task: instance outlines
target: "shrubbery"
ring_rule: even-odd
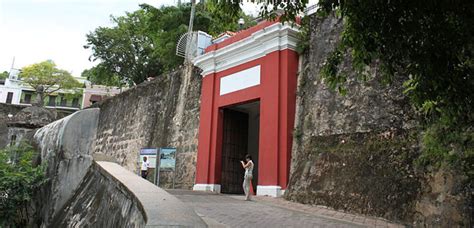
[[[46,181],[44,173],[44,168],[42,165],[34,167],[32,162],[35,152],[32,147],[32,146],[26,143],[22,143],[18,146],[14,146],[0,150],[0,227],[22,227],[27,226],[29,210],[29,204],[32,198],[34,191],[42,185]]]

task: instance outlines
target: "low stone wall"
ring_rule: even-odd
[[[113,178],[115,184],[123,186],[129,194],[131,194],[137,200],[132,202],[139,202],[138,206],[143,210],[143,214],[146,219],[146,227],[207,227],[203,220],[196,214],[192,208],[187,206],[172,195],[162,189],[157,187],[148,181],[127,170],[115,163],[107,162],[97,162],[97,164],[103,174],[109,178]],[[129,205],[129,202],[124,204],[122,203],[119,205]]]
[[[5,120],[3,119],[7,119],[7,115],[10,114],[14,115],[20,111],[24,108],[25,108],[25,106],[17,105],[12,104],[0,103],[0,119]]]
[[[199,124],[199,113],[201,77],[197,71],[191,67],[183,67],[175,71],[159,76],[155,80],[143,83],[118,95],[105,100],[95,106],[101,108],[97,136],[94,146],[94,153],[98,156],[106,157],[105,160],[115,161],[129,170],[134,172],[138,171],[139,165],[138,156],[141,148],[177,147],[176,173],[163,172],[160,183],[166,187],[171,187],[173,179],[177,188],[191,188],[194,183],[194,179],[197,148],[197,136]]]
[[[11,143],[11,136],[15,135],[16,140],[17,144],[26,137],[27,138],[30,132],[32,132],[39,127],[43,126],[55,120],[63,118],[69,115],[75,111],[62,110],[54,109],[47,109],[48,111],[42,108],[29,106],[25,105],[20,105],[0,103],[0,148],[3,148]],[[51,113],[51,118],[43,118],[45,112]],[[13,117],[8,117],[10,115]],[[17,120],[22,119],[19,121]]]
[[[94,162],[88,171],[77,190],[68,201],[64,208],[58,211],[56,215],[50,223],[50,227],[144,227],[146,223],[146,215],[139,200],[132,194],[128,190],[123,184],[117,181],[107,172]]]
[[[24,106],[14,105],[10,104],[0,103],[0,148],[4,148],[8,143],[9,142],[8,133],[8,128],[7,123],[8,123],[10,119],[8,116],[10,114],[13,116],[19,112],[24,108]]]
[[[107,162],[94,162],[74,195],[68,202],[66,206],[62,209],[51,223],[51,227],[165,227],[169,226],[174,227],[207,227],[203,220],[195,214],[192,208],[187,207],[175,197],[115,163]]]
[[[422,133],[418,128],[418,118],[408,99],[403,93],[404,76],[396,76],[390,86],[383,85],[377,66],[372,66],[369,71],[371,76],[367,82],[358,81],[352,71],[350,59],[346,56],[340,70],[348,74],[348,80],[345,85],[348,95],[343,96],[329,89],[320,77],[320,71],[329,53],[334,50],[340,39],[343,24],[342,20],[332,17],[321,19],[314,16],[310,24],[310,49],[303,57],[303,66],[298,81],[297,108],[289,185],[285,195],[287,199],[304,203],[325,205],[340,210],[382,217],[407,224],[419,226],[467,226],[472,220],[472,211],[466,190],[461,188],[462,176],[445,170],[435,171],[416,166],[416,161],[422,150],[420,140]]]

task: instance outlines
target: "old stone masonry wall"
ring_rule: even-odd
[[[134,172],[138,170],[138,159],[140,148],[147,148],[173,147],[177,148],[176,173],[164,172],[160,175],[160,183],[167,187],[171,186],[173,177],[176,188],[191,188],[194,183],[195,166],[197,151],[197,135],[199,123],[199,112],[201,77],[195,68],[189,67],[183,67],[173,72],[162,75],[151,81],[143,83],[123,93],[104,101],[98,105],[100,113],[97,136],[94,147],[94,156],[107,160],[111,160]]]
[[[0,148],[4,148],[8,143],[10,141],[8,137],[8,126],[7,124],[10,120],[9,115],[12,116],[12,117],[23,109],[23,107],[16,105],[0,103]]]
[[[367,82],[360,82],[350,70],[350,58],[345,58],[341,71],[348,73],[349,78],[346,83],[347,95],[343,96],[329,89],[320,78],[320,70],[329,53],[334,50],[340,39],[343,23],[341,19],[330,17],[324,19],[313,17],[310,21],[310,49],[303,57],[303,66],[298,82],[297,108],[289,185],[285,195],[287,199],[304,203],[325,205],[336,209],[382,217],[408,224],[435,226],[466,225],[470,217],[463,206],[466,201],[456,190],[458,184],[451,174],[426,172],[418,169],[415,163],[421,152],[420,135],[416,113],[403,93],[402,82],[406,79],[402,76],[396,76],[392,85],[386,86],[382,83],[376,65],[370,69],[371,77]],[[440,179],[446,180],[443,184]]]

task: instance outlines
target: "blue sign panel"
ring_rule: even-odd
[[[160,148],[160,169],[170,169],[174,170],[175,169],[176,159],[176,148]]]

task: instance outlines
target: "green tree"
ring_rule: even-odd
[[[162,72],[170,71],[183,63],[183,58],[176,55],[176,45],[181,35],[187,32],[188,29],[189,19],[191,12],[191,8],[189,4],[184,4],[178,7],[163,7],[159,9],[147,6],[149,11],[152,15],[151,21],[153,25],[149,27],[152,34],[155,46],[155,54],[160,60],[163,66]],[[202,5],[197,5],[194,24],[194,30],[198,30],[207,31],[211,23],[211,17],[202,11]]]
[[[211,20],[210,27],[206,30],[210,35],[217,36],[222,33],[226,31],[237,31],[240,29],[238,23],[237,23],[240,18],[243,18],[245,22],[244,29],[252,26],[256,24],[251,16],[247,15],[239,8],[232,8],[228,9],[226,5],[221,2],[210,0],[212,1],[207,1],[205,5],[202,5],[206,8],[200,12],[204,14],[208,14]],[[228,11],[232,11],[229,13]]]
[[[98,64],[98,65],[93,67],[90,69],[85,69],[81,74],[81,76],[86,78],[93,84],[109,86],[113,86],[120,87],[124,84],[120,81],[120,77],[116,74],[108,71],[106,67],[102,64]]]
[[[44,105],[44,97],[59,90],[72,90],[78,88],[82,86],[79,82],[74,79],[70,73],[62,69],[58,69],[53,61],[44,61],[39,63],[33,64],[22,68],[21,71],[20,76],[23,82],[35,89],[38,95],[37,100],[35,105],[42,106]]]
[[[0,151],[0,227],[26,227],[28,222],[29,204],[32,198],[34,191],[38,189],[46,180],[43,166],[38,166],[34,167],[32,163],[35,153],[32,147],[26,143],[22,143],[18,146],[9,147]]]
[[[111,28],[105,27],[100,27],[87,35],[87,44],[84,48],[90,48],[93,52],[92,61],[101,60],[100,71],[106,75],[111,76],[118,75],[121,80],[125,80],[131,84],[141,82],[148,77],[159,74],[161,70],[161,65],[159,60],[154,53],[154,48],[153,38],[149,31],[150,21],[151,14],[147,10],[141,9],[132,13],[128,13],[124,16],[118,17],[110,17],[115,26]]]
[[[8,78],[9,74],[7,71],[3,71],[5,72],[0,73],[0,79],[4,79]]]
[[[241,4],[244,2],[249,2],[256,3],[260,4],[260,16],[267,18],[274,18],[277,16],[281,16],[281,21],[294,21],[299,14],[304,10],[309,1],[307,0],[294,0],[290,1],[286,0],[238,0],[234,1],[228,0],[209,0],[209,1],[218,5],[221,11],[226,14],[233,15],[237,14],[241,8]],[[278,12],[280,10],[284,11],[282,15]]]
[[[138,84],[150,77],[154,77],[171,70],[183,63],[183,58],[176,56],[176,44],[181,35],[187,32],[191,8],[190,4],[183,4],[179,6],[169,6],[158,8],[143,3],[138,10],[120,17],[112,17],[114,27],[100,27],[87,35],[87,44],[84,48],[90,48],[93,52],[91,61],[100,60],[100,76],[111,77],[117,76],[119,81]],[[239,15],[245,17],[240,9],[233,15],[224,14],[210,3],[197,5],[193,29],[203,31],[213,35],[217,35],[228,30],[236,30]]]

